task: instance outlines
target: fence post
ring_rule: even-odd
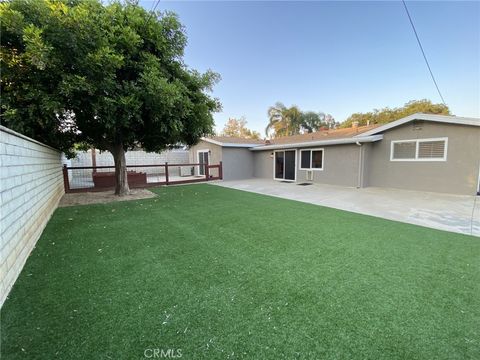
[[[96,161],[96,149],[93,147],[91,147],[92,166],[93,168],[92,172],[95,173],[97,172],[96,167],[97,166]]]
[[[219,169],[218,167],[219,175],[220,180],[224,179],[223,178],[223,168],[222,161],[220,161],[219,164]]]
[[[206,181],[209,181],[210,176],[209,175],[209,167],[207,162],[204,166],[205,166],[205,173]]]
[[[168,166],[168,162],[165,162],[165,173],[166,181],[166,185],[169,185],[169,177]]]
[[[68,171],[67,166],[68,165],[64,164],[62,169],[63,175],[64,187],[65,193],[69,193],[70,192],[70,188],[68,176]]]

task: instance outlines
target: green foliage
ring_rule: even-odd
[[[361,126],[369,124],[385,124],[416,113],[423,113],[447,115],[451,115],[449,108],[443,104],[433,104],[430,100],[425,99],[421,100],[413,100],[407,103],[402,107],[392,109],[387,107],[382,109],[375,109],[371,112],[363,113],[354,113],[345,121],[339,126],[343,127],[351,127],[353,122],[357,122]]]
[[[281,102],[277,102],[274,106],[270,107],[268,111],[269,123],[266,128],[266,135],[276,137],[294,135],[304,133],[310,133],[318,130],[323,127],[330,127],[336,124],[331,115],[320,112],[319,113],[311,111],[303,112],[296,106],[292,106],[288,108]]]
[[[184,29],[175,14],[166,12],[151,15],[136,4],[115,2],[103,6],[99,0],[77,1],[39,1],[15,0],[0,4],[1,28],[1,84],[2,98],[1,117],[4,125],[62,150],[68,150],[78,141],[110,152],[117,145],[126,150],[138,145],[149,151],[159,151],[178,143],[193,144],[202,136],[213,133],[213,112],[220,108],[220,103],[209,95],[213,85],[219,80],[219,76],[211,71],[202,74],[187,67],[182,59],[187,40]]]
[[[243,117],[239,119],[230,118],[225,125],[220,135],[223,136],[237,137],[251,139],[260,139],[260,134],[256,131],[251,130],[246,127],[247,123],[246,119]]]

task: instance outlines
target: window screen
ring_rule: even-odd
[[[309,169],[310,168],[310,164],[311,154],[310,150],[306,151],[301,151],[301,168]]]
[[[313,151],[312,152],[312,168],[317,169],[322,169],[323,167],[323,150],[315,150]]]
[[[418,151],[418,158],[421,159],[444,158],[445,154],[445,140],[436,140],[434,141],[420,141],[418,145],[419,146]]]
[[[408,142],[397,142],[393,144],[393,159],[415,159],[416,157],[416,141],[410,141]]]

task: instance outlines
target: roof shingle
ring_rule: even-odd
[[[364,126],[345,128],[335,129],[321,130],[316,132],[282,137],[278,137],[270,140],[270,144],[288,144],[325,140],[329,140],[347,138],[351,138],[370,130],[380,125],[370,125],[368,126]]]

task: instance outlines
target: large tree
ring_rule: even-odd
[[[433,104],[430,100],[425,99],[421,100],[414,100],[407,102],[403,107],[393,108],[386,107],[382,109],[375,109],[371,112],[363,113],[355,113],[348,117],[340,126],[343,127],[352,127],[353,122],[357,122],[360,127],[369,124],[383,124],[417,113],[423,113],[447,115],[451,114],[448,106],[441,104]]]
[[[225,136],[233,137],[237,137],[249,139],[260,139],[260,133],[256,131],[247,128],[247,123],[246,118],[242,117],[239,119],[233,118],[229,118],[224,127],[220,135]]]
[[[0,5],[1,27],[1,85],[2,95],[1,118],[6,126],[65,151],[78,142],[111,152],[115,162],[116,184],[115,193],[121,195],[129,192],[124,152],[138,145],[149,151],[160,151],[179,143],[190,145],[196,143],[200,137],[213,133],[213,112],[220,108],[219,101],[208,94],[220,76],[210,71],[202,74],[187,67],[182,59],[187,40],[183,27],[174,13],[150,13],[132,2],[103,4],[98,0],[74,1],[14,0]]]

